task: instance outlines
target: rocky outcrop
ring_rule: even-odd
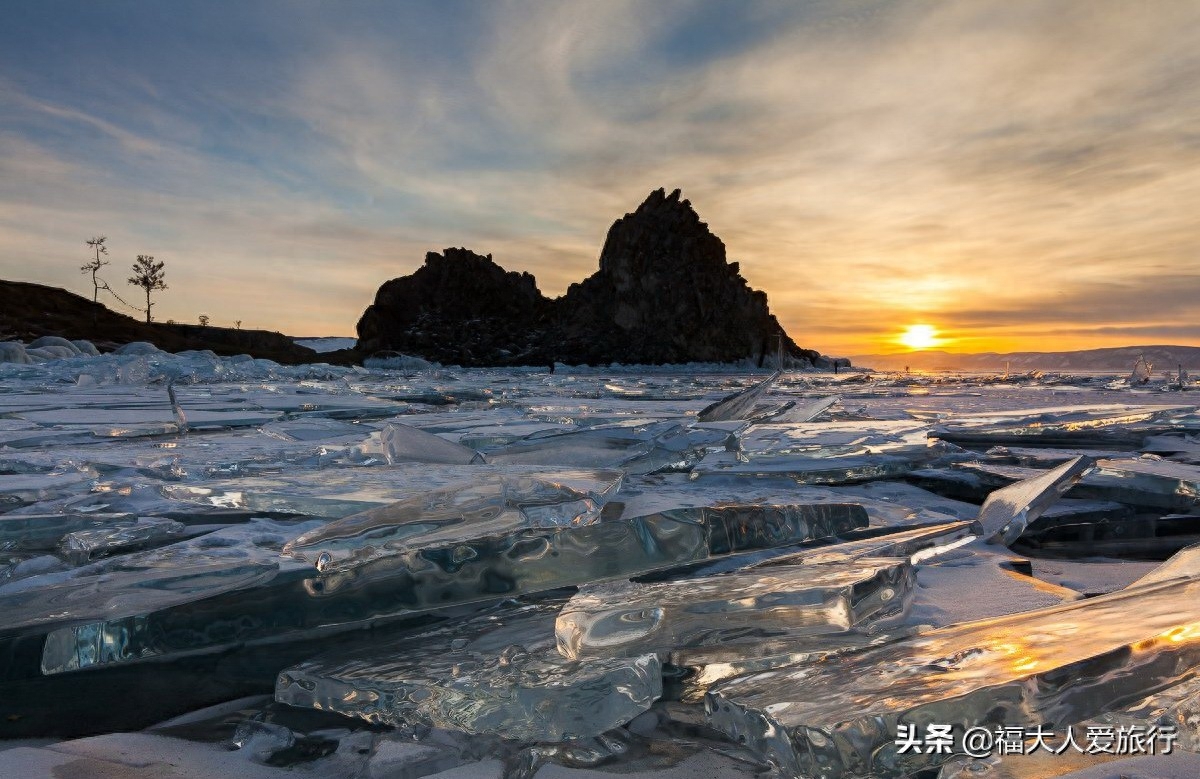
[[[271,331],[160,323],[147,323],[113,311],[100,304],[63,289],[32,283],[0,280],[0,341],[36,342],[45,337],[88,340],[104,351],[111,351],[121,344],[142,341],[152,343],[163,351],[210,350],[221,355],[248,354],[286,364],[331,361],[328,354],[320,355],[310,349],[299,346],[286,336]]]
[[[544,364],[550,359],[571,363],[676,363],[696,361],[727,362],[774,354],[781,335],[784,352],[794,360],[813,365],[822,359],[817,352],[797,347],[770,312],[765,293],[751,289],[736,264],[727,262],[725,247],[677,190],[668,195],[660,188],[635,211],[614,222],[601,252],[598,271],[553,302],[541,295],[531,274],[508,272],[487,258],[461,248],[427,255],[425,265],[411,275],[386,282],[358,323],[358,352],[366,354],[389,350],[462,365]]]
[[[782,334],[784,351],[790,356],[811,361],[820,356],[815,351],[799,349],[769,311],[766,293],[752,289],[740,274],[738,263],[727,263],[725,245],[698,216],[688,200],[681,199],[679,189],[667,194],[661,189],[653,192],[637,210],[616,221],[610,229],[599,259],[599,270],[581,283],[572,285],[560,302],[564,354],[582,362],[671,363],[694,361],[728,362],[775,351],[777,335]]]
[[[424,265],[411,275],[390,280],[379,288],[374,303],[365,311],[357,325],[359,351],[365,355],[389,350],[463,366],[541,364],[549,358],[545,351],[553,303],[541,294],[531,273],[507,272],[488,257],[479,255],[464,248],[450,248],[441,253],[427,253]]]

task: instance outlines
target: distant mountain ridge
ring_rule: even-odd
[[[1023,372],[1033,370],[1061,370],[1072,371],[1108,370],[1117,371],[1130,370],[1140,356],[1150,363],[1155,371],[1175,371],[1180,364],[1185,370],[1200,371],[1200,347],[1175,345],[1136,345],[1084,350],[1047,352],[979,353],[968,354],[931,350],[883,355],[858,355],[851,358],[854,365],[881,370],[902,370],[906,367],[915,370],[996,371]]]

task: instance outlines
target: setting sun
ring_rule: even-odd
[[[926,324],[915,324],[910,326],[897,338],[898,342],[913,350],[927,349],[939,345],[942,341],[937,336],[937,331],[933,326]]]

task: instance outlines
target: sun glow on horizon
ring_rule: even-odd
[[[899,343],[913,351],[928,349],[943,344],[943,339],[938,338],[938,331],[930,324],[912,324],[895,340]]]

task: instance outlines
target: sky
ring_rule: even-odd
[[[1200,345],[1200,4],[1193,0],[729,1],[637,0],[336,2],[177,0],[158,2],[41,0],[0,6],[0,277],[50,284],[91,296],[86,240],[104,234],[112,264],[100,274],[131,303],[139,292],[125,283],[136,254],[164,260],[168,290],[156,294],[155,318],[272,329],[295,335],[349,335],[382,281],[415,271],[428,251],[463,245],[512,270],[530,271],[551,297],[595,271],[607,229],[657,187],[680,188],[799,345],[835,355],[902,351],[901,332],[927,324],[925,343],[952,351],[1048,350],[1163,343]]]

